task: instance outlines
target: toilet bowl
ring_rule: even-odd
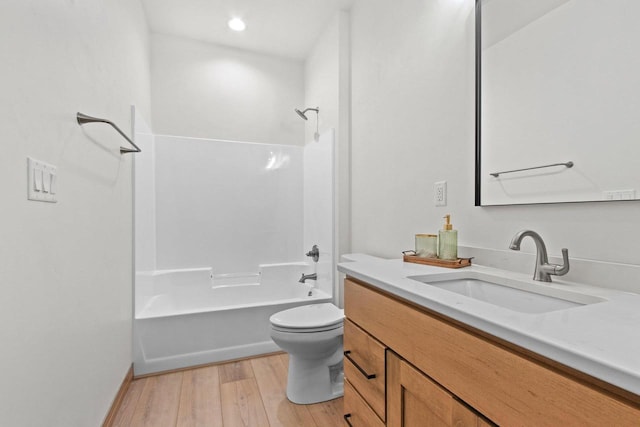
[[[270,317],[271,329],[271,337],[278,346],[289,354],[289,361],[287,385],[287,398],[295,404],[312,404],[337,398],[343,395],[343,331],[344,311],[329,303],[302,306],[278,312]]]

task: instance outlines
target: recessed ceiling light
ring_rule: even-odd
[[[240,32],[240,31],[244,31],[246,27],[246,25],[242,19],[238,18],[233,18],[228,21],[228,25],[230,29]]]

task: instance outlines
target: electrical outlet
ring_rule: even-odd
[[[440,181],[434,183],[434,202],[435,206],[447,206],[447,185],[446,181]]]

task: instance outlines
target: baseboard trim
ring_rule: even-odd
[[[151,377],[163,375],[172,373],[193,370],[206,367],[221,365],[231,363],[258,358],[282,354],[286,353],[283,351],[274,351],[276,352],[271,352],[242,357],[219,361],[196,365],[161,371],[142,374],[134,376],[134,380]]]
[[[163,373],[184,368],[188,368],[207,365],[217,362],[222,362],[275,352],[281,350],[270,338],[266,341],[252,343],[188,353],[183,353],[162,357],[148,358],[144,357],[144,352],[140,355],[134,355],[134,380],[144,375],[149,374],[162,372]]]
[[[125,376],[121,385],[116,395],[109,411],[102,425],[104,427],[112,427],[116,415],[123,401],[127,391],[133,379],[133,364],[132,364]]]

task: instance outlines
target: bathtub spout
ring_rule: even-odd
[[[299,283],[306,283],[304,282],[308,279],[314,280],[317,280],[317,273],[316,273],[305,275],[304,272],[299,280]]]

